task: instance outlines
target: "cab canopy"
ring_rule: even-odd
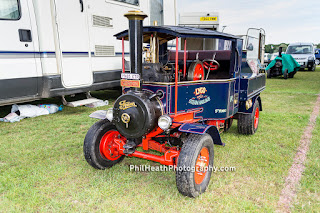
[[[184,38],[213,38],[226,40],[237,41],[235,40],[240,39],[242,38],[233,35],[220,32],[211,30],[195,28],[191,27],[177,26],[145,26],[147,27],[143,27],[143,42],[145,43],[149,43],[150,41],[150,37],[156,32],[159,39],[160,44],[162,44],[174,39],[177,37]],[[124,38],[124,40],[128,40],[128,30],[126,30],[114,35],[117,39],[121,39]]]

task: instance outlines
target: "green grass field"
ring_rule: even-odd
[[[66,212],[73,211],[94,212],[122,212],[126,211],[141,212],[163,212],[216,211],[220,212],[259,211],[269,212],[275,211],[280,194],[304,129],[307,125],[313,106],[320,91],[320,66],[316,72],[298,72],[293,79],[272,78],[267,80],[267,89],[262,94],[263,111],[260,118],[260,124],[258,132],[252,136],[238,135],[235,121],[229,132],[222,134],[222,140],[226,143],[225,147],[215,146],[215,167],[236,167],[234,172],[217,172],[213,174],[208,190],[202,195],[195,199],[183,197],[176,189],[174,172],[129,172],[129,165],[160,165],[143,159],[127,158],[121,163],[110,169],[102,171],[93,169],[85,161],[82,150],[83,140],[87,131],[96,120],[89,118],[89,114],[104,107],[93,109],[84,107],[76,108],[66,107],[63,111],[56,114],[23,120],[14,124],[0,123],[0,212]],[[306,170],[301,181],[292,209],[294,211],[320,211],[320,152],[320,123],[318,118],[317,125],[306,165]],[[104,99],[114,100],[119,93],[112,91],[92,93],[96,97]],[[9,113],[11,107],[0,107],[0,117]],[[37,103],[60,103],[56,98],[34,102]]]

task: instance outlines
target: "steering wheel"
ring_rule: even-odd
[[[214,71],[218,69],[219,69],[220,65],[219,62],[213,59],[205,59],[204,58],[203,63],[204,68],[208,70],[209,71]]]
[[[203,63],[204,68],[208,70],[206,78],[206,80],[208,79],[210,72],[210,71],[214,71],[219,69],[220,65],[219,62],[213,59],[205,59],[204,58]]]

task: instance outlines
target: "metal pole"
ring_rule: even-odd
[[[129,22],[129,33],[130,51],[130,55],[131,73],[135,73],[140,74],[140,79],[142,76],[142,55],[143,33],[143,21],[147,16],[147,15],[140,11],[129,11],[129,12],[124,15],[124,16],[128,18]],[[140,88],[135,88],[135,90],[141,90],[141,86]]]
[[[125,57],[124,54],[125,56],[124,51],[124,38],[122,38],[122,71],[124,74],[125,70]]]
[[[175,71],[175,115],[177,115],[177,109],[178,93],[178,50],[179,40],[177,36],[176,38],[176,56]]]
[[[186,52],[187,48],[186,49],[187,44],[187,40],[185,37],[184,48],[184,70],[183,75],[185,79],[186,75],[186,64],[187,56]]]

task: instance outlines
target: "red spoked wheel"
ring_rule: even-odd
[[[85,158],[88,163],[93,167],[97,169],[104,169],[109,168],[123,160],[125,156],[123,155],[119,155],[118,148],[117,143],[116,145],[116,140],[121,140],[125,143],[126,139],[117,131],[115,126],[107,120],[100,120],[93,125],[88,131],[85,138],[83,148]]]
[[[201,184],[203,181],[206,175],[208,169],[209,163],[209,152],[207,148],[205,147],[203,147],[199,154],[196,163],[194,176],[196,185],[197,184]]]
[[[195,62],[191,63],[191,64],[188,70],[188,80],[191,81],[204,80],[205,74],[204,68],[202,62],[200,61]]]
[[[120,139],[124,140],[126,139],[122,137],[118,131],[114,130],[110,130],[103,135],[100,142],[100,151],[101,155],[102,155],[109,160],[113,161],[118,159],[123,155],[119,155],[118,146],[115,142],[115,139]]]
[[[255,110],[254,121],[254,128],[257,129],[258,128],[259,120],[259,110],[258,106]]]

